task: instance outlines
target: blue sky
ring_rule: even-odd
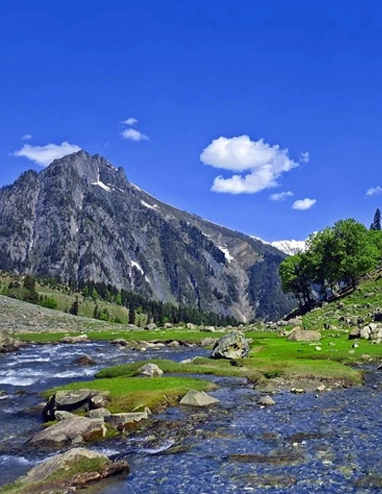
[[[125,167],[128,179],[163,201],[231,228],[269,240],[300,239],[342,218],[353,217],[369,226],[376,208],[382,206],[381,148],[382,116],[382,4],[377,0],[239,0],[178,0],[44,1],[3,0],[0,19],[0,185],[11,183],[27,168],[41,170],[53,155],[77,147],[104,155],[113,165]]]

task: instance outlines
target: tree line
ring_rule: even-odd
[[[318,300],[327,300],[343,289],[355,289],[360,278],[376,268],[382,259],[382,243],[381,216],[378,208],[369,230],[362,224],[353,219],[340,220],[333,225],[309,236],[305,251],[287,258],[280,264],[279,271],[283,290],[294,294],[301,308],[309,309]]]

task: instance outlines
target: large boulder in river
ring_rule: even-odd
[[[88,355],[84,354],[75,359],[73,362],[74,365],[83,366],[93,366],[97,365],[96,361]]]
[[[243,333],[239,331],[231,331],[224,336],[216,342],[214,346],[210,357],[216,359],[222,358],[229,359],[233,359],[244,358],[248,356],[249,352],[249,346],[247,341]]]
[[[104,407],[107,403],[109,395],[109,392],[90,389],[80,389],[78,390],[60,390],[50,397],[43,411],[43,418],[47,421],[54,420],[55,413],[57,410],[61,410],[71,412],[75,411],[77,412],[81,411],[86,412],[91,409]]]
[[[112,462],[103,454],[83,448],[74,448],[70,450],[54,456],[32,468],[26,475],[17,480],[17,492],[21,494],[44,492],[74,492],[73,487],[82,485],[123,471],[126,472],[129,468],[126,461]]]
[[[42,430],[32,437],[27,443],[30,446],[36,447],[57,448],[85,442],[90,442],[101,439],[106,436],[106,427],[103,420],[97,419],[92,419],[76,416],[75,417],[64,420]]]
[[[180,401],[180,405],[195,406],[200,407],[209,406],[214,404],[219,403],[219,400],[211,396],[204,392],[194,391],[196,390],[190,390]]]
[[[319,331],[309,330],[304,330],[299,327],[295,327],[289,334],[287,339],[290,341],[306,342],[311,341],[317,341],[321,339],[321,334]]]

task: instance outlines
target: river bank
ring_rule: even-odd
[[[99,494],[114,494],[125,491],[162,493],[179,492],[197,493],[254,492],[331,492],[376,492],[379,480],[371,473],[379,471],[380,466],[376,449],[380,440],[378,427],[382,398],[379,372],[373,365],[367,369],[365,386],[345,390],[341,389],[327,393],[313,392],[294,394],[276,384],[272,397],[277,404],[269,408],[261,407],[257,401],[263,394],[244,377],[201,376],[218,384],[219,388],[209,393],[220,400],[219,405],[205,410],[196,410],[183,407],[171,407],[161,414],[155,416],[139,430],[128,436],[105,440],[90,447],[95,450],[106,452],[114,458],[126,459],[130,466],[130,474],[115,484],[92,486],[92,492]],[[34,345],[21,349],[18,354],[3,355],[0,376],[0,388],[4,393],[0,402],[0,416],[3,434],[0,443],[0,469],[2,486],[13,480],[46,457],[46,453],[28,452],[22,447],[26,440],[42,426],[41,414],[29,412],[41,401],[40,391],[72,382],[90,379],[99,370],[107,366],[137,362],[143,356],[135,350],[121,350],[107,342],[93,342],[74,345]],[[164,348],[145,351],[145,358],[166,358],[176,362],[197,356],[207,356],[209,351],[198,347]],[[86,353],[98,363],[93,367],[83,368],[73,366],[73,359]]]

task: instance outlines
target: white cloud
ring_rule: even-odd
[[[138,120],[134,118],[131,117],[126,120],[122,122],[122,124],[130,126],[133,126],[137,124],[138,122]]]
[[[311,208],[317,201],[316,199],[304,198],[306,199],[298,200],[297,200],[293,203],[292,208],[296,210],[307,210]]]
[[[221,176],[216,177],[212,186],[211,190],[218,192],[224,192],[233,194],[248,193],[255,193],[278,185],[277,181],[281,174],[299,166],[299,164],[288,157],[288,149],[282,149],[277,145],[272,146],[261,139],[257,141],[252,141],[247,134],[240,136],[231,138],[221,137],[212,141],[202,152],[199,159],[205,164],[213,167],[240,173],[226,179]]]
[[[382,188],[379,186],[375,186],[377,187],[373,187],[367,190],[366,195],[370,197],[371,196],[377,195],[381,193],[382,193]]]
[[[24,157],[41,166],[48,166],[51,162],[64,156],[75,152],[80,151],[81,148],[76,145],[70,144],[65,141],[59,145],[53,144],[48,144],[44,146],[33,146],[26,144],[19,150],[14,152],[13,155],[17,157]]]
[[[275,201],[283,201],[289,197],[290,197],[294,196],[293,192],[289,191],[286,192],[276,193],[270,195],[270,200]]]
[[[149,137],[146,135],[135,129],[126,129],[121,132],[122,137],[129,140],[136,141],[148,141]]]
[[[307,152],[302,152],[300,156],[300,162],[306,164],[304,163],[308,163],[310,160],[310,154],[307,150]]]
[[[32,139],[32,135],[28,133],[27,133],[23,135],[21,139],[24,140],[28,140]]]

